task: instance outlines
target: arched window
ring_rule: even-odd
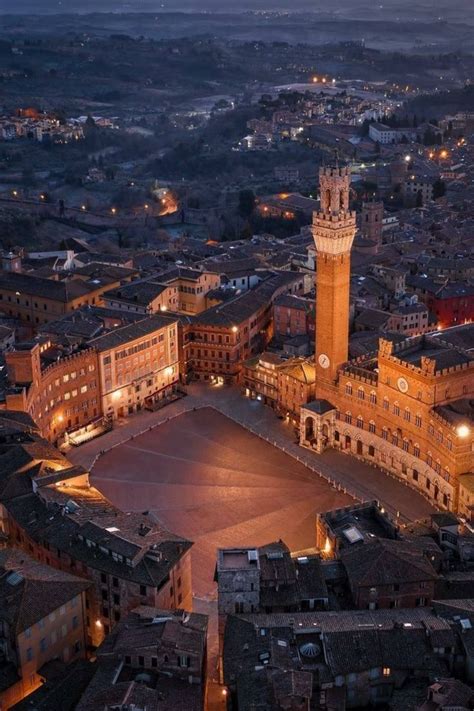
[[[402,446],[404,451],[407,452],[409,451],[409,440],[404,438]]]
[[[370,396],[370,403],[372,404],[376,404],[377,402],[377,396],[375,391],[371,391]]]
[[[397,416],[401,415],[400,414],[400,407],[398,402],[395,402],[393,406],[393,413]]]
[[[388,410],[389,410],[389,399],[386,397],[384,397],[383,402],[383,409]]]
[[[413,453],[415,457],[420,457],[420,447],[418,443],[416,443],[413,448]]]
[[[348,395],[352,395],[353,390],[352,388],[352,384],[350,383],[346,383],[345,390],[345,394]]]
[[[374,433],[376,432],[376,426],[374,421],[372,419],[369,423],[369,432]]]
[[[346,423],[351,424],[352,422],[352,414],[350,412],[346,412],[345,417],[345,419]]]
[[[407,406],[404,411],[404,419],[409,422],[410,422],[411,418],[411,414],[409,409]]]
[[[364,425],[364,421],[362,417],[362,416],[359,415],[357,418],[357,427],[363,429]]]
[[[365,392],[363,387],[359,387],[357,393],[358,399],[363,400],[365,399]]]

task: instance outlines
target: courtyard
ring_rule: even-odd
[[[282,538],[293,551],[315,546],[315,519],[317,512],[349,504],[354,501],[349,496],[336,490],[292,457],[254,435],[213,408],[206,407],[179,415],[173,419],[112,449],[100,457],[93,470],[93,484],[123,510],[151,510],[168,530],[194,541],[192,552],[193,586],[195,596],[210,599],[214,590],[213,579],[216,547],[258,545]]]

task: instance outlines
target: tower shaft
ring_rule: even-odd
[[[313,215],[312,232],[317,252],[316,269],[316,344],[315,351],[316,383],[333,383],[337,376],[338,369],[348,358],[350,287],[350,254],[356,230],[356,220],[355,213],[349,210],[349,198],[350,176],[349,169],[345,167],[324,167],[320,171],[321,210]]]

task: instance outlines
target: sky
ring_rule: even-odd
[[[327,0],[240,0],[236,2],[232,0],[0,0],[0,11],[4,13],[30,13],[41,14],[45,13],[92,12],[100,11],[111,12],[145,12],[184,10],[225,12],[240,9],[249,9],[270,10],[279,9],[300,10],[331,10],[337,13],[338,7],[365,6],[370,6],[374,0],[337,0],[332,2],[328,8]],[[432,8],[434,16],[443,7],[450,7],[455,6],[473,11],[473,0],[420,0],[414,3],[419,7]],[[388,8],[403,7],[408,8],[414,5],[413,0],[379,0]]]

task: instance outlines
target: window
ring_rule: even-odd
[[[393,411],[394,415],[399,416],[400,414],[400,408],[398,403],[395,403],[393,407]]]
[[[363,388],[359,386],[357,394],[358,398],[359,399],[364,400],[365,398],[365,392]]]
[[[388,410],[389,408],[389,402],[388,398],[385,397],[383,401],[383,409]]]
[[[242,602],[236,602],[235,605],[235,613],[238,614],[243,614],[244,610],[244,603]]]
[[[31,647],[28,647],[26,653],[26,657],[27,661],[32,661],[33,657],[33,651]]]
[[[103,573],[101,573],[101,582],[105,584],[107,581],[107,576]]]
[[[420,415],[418,413],[415,417],[415,424],[417,427],[421,427],[422,425],[422,419]]]
[[[408,452],[409,450],[409,441],[405,439],[403,441],[402,447],[405,452]]]
[[[420,457],[420,446],[417,444],[415,444],[413,448],[413,453],[415,457]]]
[[[383,667],[383,676],[386,677],[390,676],[391,672],[391,669],[388,667]]]
[[[147,590],[146,586],[142,585],[140,587],[140,595],[142,596],[146,596],[147,592]]]
[[[138,665],[143,667],[144,665],[144,661],[145,661],[143,656],[138,656]]]
[[[419,477],[419,474],[417,470],[415,469],[413,469],[412,476],[414,481],[418,481]]]
[[[352,395],[352,385],[351,383],[347,383],[345,387],[345,391],[346,395]]]
[[[119,584],[118,578],[114,577],[113,578],[113,586],[118,588]]]
[[[362,417],[360,416],[357,417],[357,421],[356,423],[358,428],[359,428],[363,429],[364,425],[364,422]]]
[[[72,622],[72,627],[73,629],[77,629],[78,625],[78,617],[76,616],[74,616]]]
[[[382,437],[384,440],[388,440],[388,430],[385,428],[383,428],[382,433]]]
[[[345,419],[346,423],[351,424],[352,422],[352,416],[350,412],[346,412],[345,417]]]
[[[157,668],[158,664],[158,660],[157,657],[152,657],[151,660],[151,664],[152,668]]]
[[[370,394],[370,403],[372,404],[376,404],[377,402],[377,396],[374,390]]]
[[[407,407],[404,412],[404,419],[409,422],[411,419],[411,414],[409,409]]]
[[[40,651],[42,652],[46,651],[47,647],[47,645],[46,638],[42,638],[40,641]]]
[[[121,621],[120,620],[120,613],[119,611],[115,611],[114,614],[114,620],[117,622]]]
[[[416,606],[421,606],[419,607],[426,606],[427,601],[425,597],[419,597],[417,598],[416,599]]]

